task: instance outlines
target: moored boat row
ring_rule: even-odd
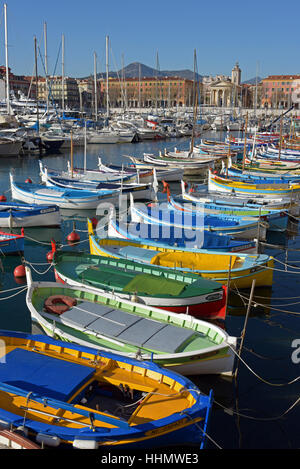
[[[132,188],[141,181],[109,180],[109,174],[116,176],[118,169],[102,165],[106,184],[120,184],[107,199],[115,209],[120,191],[131,185],[131,203],[126,215],[111,211],[107,226],[87,220],[89,252],[54,248],[51,266],[54,281],[33,281],[30,268],[26,266],[27,284],[26,301],[32,320],[41,326],[47,336],[38,336],[2,331],[1,338],[9,344],[5,352],[6,366],[0,370],[1,421],[14,428],[22,418],[24,434],[47,446],[71,446],[75,448],[141,448],[184,443],[204,446],[213,400],[212,393],[204,395],[185,376],[212,374],[233,375],[236,362],[238,338],[226,332],[225,323],[229,290],[271,287],[273,283],[274,259],[260,251],[260,240],[265,238],[268,231],[286,231],[289,214],[296,214],[299,203],[294,190],[274,197],[278,186],[277,177],[268,178],[269,193],[242,193],[243,176],[206,171],[210,179],[224,180],[236,187],[234,193],[223,194],[208,183],[205,192],[196,186],[182,181],[182,173],[176,176],[182,195],[177,196],[168,188],[165,196],[158,191],[158,180],[166,181],[155,165],[147,171],[150,178],[151,192],[145,193],[145,203],[136,203],[139,197]],[[104,182],[89,174],[51,174],[43,173],[44,181],[55,185],[17,183],[11,178],[12,196],[17,199],[22,196],[18,189],[28,194],[28,203],[15,204],[15,211],[46,210],[54,207],[58,215],[65,201],[97,193]],[[32,202],[41,192],[56,195],[56,200],[39,198],[34,208]],[[263,175],[258,171],[253,179],[258,187]],[[14,210],[9,202],[3,202],[3,212]],[[40,385],[45,378],[49,384],[47,390]],[[291,175],[284,175],[290,185],[294,183]],[[16,386],[11,384],[17,373],[19,382]],[[213,323],[214,319],[222,320],[222,327]],[[12,213],[6,222],[12,228]],[[33,214],[28,223],[34,224]]]

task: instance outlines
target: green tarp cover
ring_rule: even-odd
[[[171,279],[165,278],[163,275],[159,276],[148,274],[139,274],[135,275],[131,272],[118,271],[118,269],[108,269],[104,267],[91,266],[78,275],[78,277],[89,282],[96,286],[106,286],[121,291],[131,293],[142,293],[153,296],[162,295],[179,296],[186,287],[186,283]]]
[[[152,296],[161,295],[167,295],[176,296],[180,295],[185,288],[186,284],[182,282],[166,278],[162,276],[157,277],[149,274],[139,274],[134,277],[123,289],[124,292],[136,293],[143,292],[147,294]]]
[[[78,277],[96,286],[108,287],[114,289],[121,291],[123,287],[127,285],[128,281],[131,279],[133,274],[116,270],[102,268],[92,266],[80,273]]]

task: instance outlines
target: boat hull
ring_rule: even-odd
[[[233,181],[218,177],[213,177],[209,172],[208,188],[209,192],[237,193],[252,197],[259,196],[270,196],[274,199],[285,197],[293,197],[299,199],[300,189],[300,184],[291,184],[287,183],[277,184],[268,183],[264,184],[254,184]]]
[[[0,232],[0,255],[8,255],[19,254],[24,252],[24,236],[22,235],[12,234],[8,233]]]
[[[161,366],[184,376],[203,375],[225,375],[232,376],[232,372],[234,364],[235,356],[231,349],[236,347],[236,344],[234,340],[226,349],[219,353],[207,353],[204,358],[199,355],[199,356],[184,362],[178,362],[178,360],[155,359],[155,363]],[[78,337],[78,334],[73,335],[73,331],[68,332],[59,328],[57,322],[54,328],[50,323],[50,322],[38,320],[32,315],[32,320],[40,326],[48,336],[53,337],[53,336],[65,342],[70,342],[87,347],[91,347],[97,350],[99,349],[99,344],[92,343],[92,336],[90,339],[87,334]],[[102,350],[108,351],[108,349],[101,347]],[[118,351],[123,356],[122,352]]]
[[[59,208],[55,206],[36,207],[32,209],[28,209],[27,205],[0,203],[0,227],[11,228],[39,227],[46,226],[51,227],[60,226],[61,222],[61,218]]]
[[[119,196],[119,192],[115,191],[114,193],[97,195],[97,192],[86,197],[82,196],[68,195],[62,195],[62,193],[55,192],[54,188],[47,188],[43,186],[36,192],[27,191],[12,183],[11,186],[11,192],[12,198],[29,204],[46,205],[56,205],[61,208],[66,209],[75,209],[79,210],[92,209],[96,209],[101,202],[106,202],[117,203]],[[79,190],[76,192],[84,192]]]

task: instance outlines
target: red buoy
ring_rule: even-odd
[[[25,183],[32,183],[32,180],[29,178],[25,180]]]
[[[50,251],[46,254],[46,258],[49,263],[52,262],[54,253],[52,252],[54,251]]]
[[[46,258],[48,262],[52,262],[54,254],[56,251],[56,244],[55,240],[51,240],[51,245],[52,247],[51,251],[50,251],[46,254]]]
[[[5,195],[0,195],[0,202],[6,202],[7,199]]]
[[[23,264],[18,266],[14,269],[14,275],[16,278],[25,277],[26,275],[25,267]]]
[[[74,229],[67,237],[67,241],[71,243],[75,243],[79,241],[80,240],[80,236],[78,234]]]

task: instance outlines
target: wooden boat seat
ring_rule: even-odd
[[[167,353],[174,353],[186,343],[194,336],[195,332],[190,329],[186,329],[147,318],[143,318],[134,314],[93,303],[83,301],[60,316],[63,323],[67,325],[81,327],[123,342],[139,347],[160,351]]]
[[[121,256],[129,259],[134,260],[145,262],[151,262],[151,260],[154,254],[152,250],[144,249],[138,248],[140,247],[130,246],[126,246],[122,248],[121,248],[119,252],[120,252]]]

